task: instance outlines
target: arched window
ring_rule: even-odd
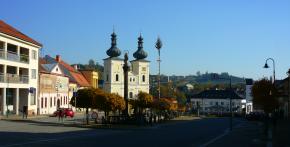
[[[120,75],[116,74],[116,81],[119,81],[119,76]]]
[[[130,98],[133,98],[133,92],[130,92],[129,95]]]
[[[109,75],[107,73],[106,77],[106,81],[109,81]]]
[[[145,75],[142,76],[142,81],[145,82]]]

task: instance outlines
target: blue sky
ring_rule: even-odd
[[[151,74],[157,74],[157,52],[154,46],[157,36],[161,37],[164,46],[161,50],[161,73],[172,75],[185,75],[194,74],[198,71],[205,72],[228,72],[233,75],[257,79],[272,75],[272,63],[269,62],[271,69],[263,69],[266,58],[271,57],[276,60],[276,78],[280,79],[285,77],[290,64],[290,0],[170,0],[99,0],[2,0],[1,5],[1,11],[0,18],[16,28],[40,42],[44,45],[42,55],[48,54],[52,56],[59,54],[69,63],[86,63],[89,59],[93,59],[102,64],[102,59],[107,57],[105,52],[110,46],[110,36],[114,25],[118,40],[118,47],[123,51],[128,49],[132,59],[132,54],[137,48],[137,38],[141,32],[144,38],[144,48],[149,54],[148,60],[151,60]]]

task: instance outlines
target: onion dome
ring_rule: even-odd
[[[117,40],[116,36],[117,36],[114,31],[111,35],[111,46],[106,52],[108,56],[112,57],[116,57],[120,56],[121,52],[119,48],[117,48]]]
[[[133,54],[134,58],[138,59],[137,60],[146,58],[147,57],[147,53],[143,50],[143,39],[141,35],[140,36],[139,38],[138,36],[138,50]]]

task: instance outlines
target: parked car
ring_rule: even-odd
[[[60,116],[67,117],[72,117],[70,118],[74,117],[74,113],[72,109],[70,108],[60,108],[54,112],[51,116],[54,117]]]
[[[259,121],[264,119],[265,118],[265,114],[261,112],[250,112],[250,113],[246,115],[246,119],[248,120],[255,121]]]

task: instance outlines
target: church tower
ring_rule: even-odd
[[[104,84],[104,89],[106,92],[113,93],[117,93],[121,96],[124,97],[124,74],[123,70],[124,60],[118,57],[121,55],[121,51],[117,47],[117,41],[116,34],[113,32],[111,36],[111,42],[112,40],[111,46],[106,52],[109,57],[105,59],[104,60],[104,72],[103,76]],[[143,47],[143,39],[141,35],[138,39],[138,48],[136,52],[134,52],[133,56],[135,59],[129,62],[131,63],[130,70],[128,73],[128,98],[131,99],[136,99],[139,92],[141,91],[149,93],[149,64],[150,62],[146,60],[147,54],[144,50]]]
[[[121,56],[121,52],[120,50],[117,46],[117,36],[114,31],[111,35],[111,46],[106,52],[109,57],[105,59],[104,60],[104,72],[103,76],[104,84],[104,89],[106,92],[113,93],[117,93],[122,96],[123,96],[123,92],[124,88],[123,83],[123,63],[124,63],[123,59],[119,58],[120,54]]]
[[[150,74],[149,68],[149,64],[150,62],[146,60],[147,54],[143,49],[143,39],[141,35],[138,38],[138,47],[137,51],[133,54],[133,57],[136,59],[131,61],[132,69],[132,74],[136,76],[138,80],[137,85],[137,89],[136,94],[138,94],[140,90],[141,91],[149,93],[149,72]]]

